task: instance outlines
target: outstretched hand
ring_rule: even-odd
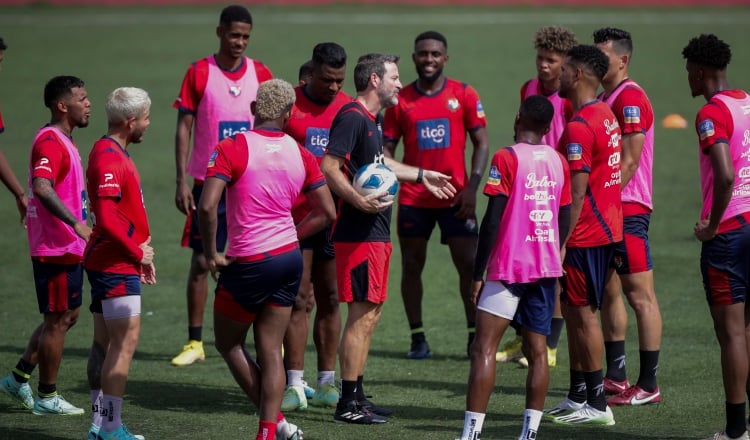
[[[432,193],[437,199],[452,199],[456,194],[456,188],[450,183],[451,177],[447,175],[431,170],[424,170],[423,175],[423,183],[426,189]]]

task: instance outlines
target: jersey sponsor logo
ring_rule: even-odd
[[[103,173],[103,182],[98,185],[99,190],[111,188],[115,188],[119,189],[120,187],[119,183],[114,179],[114,174],[112,173]]]
[[[219,121],[219,142],[226,138],[233,136],[240,133],[243,133],[251,129],[250,122],[246,121]]]
[[[325,128],[308,127],[306,131],[305,146],[313,155],[319,158],[323,156],[329,140],[329,130]]]
[[[501,174],[496,166],[492,165],[490,169],[487,184],[492,185],[499,185],[501,181]]]
[[[82,220],[86,220],[88,216],[88,201],[86,196],[86,192],[84,189],[81,193],[82,205]]]
[[[434,119],[418,121],[416,126],[417,132],[418,148],[421,150],[426,150],[448,148],[450,145],[450,123],[448,119],[444,118]]]
[[[740,169],[738,173],[738,177],[742,179],[750,179],[750,167],[744,167]]]
[[[51,167],[49,165],[49,159],[45,157],[41,157],[34,169],[35,170],[44,170],[51,173],[52,171]]]
[[[580,160],[582,156],[582,148],[581,144],[577,143],[571,143],[566,146],[568,160],[571,161],[576,160]]]
[[[454,112],[459,109],[460,105],[459,101],[455,98],[452,98],[447,101],[447,105],[448,109],[452,112]]]
[[[208,162],[207,167],[210,168],[215,166],[216,159],[218,155],[218,151],[216,150],[214,150],[211,154]]]
[[[620,153],[619,152],[615,152],[608,157],[608,164],[610,167],[614,167],[616,165],[620,163],[621,157]]]
[[[267,153],[276,153],[280,151],[282,147],[281,144],[275,143],[266,143],[264,146]]]
[[[537,223],[542,222],[549,222],[553,219],[553,214],[551,210],[532,210],[529,214],[529,219],[533,222]]]
[[[640,123],[640,108],[637,106],[625,106],[623,109],[624,123],[632,124],[636,124]]]
[[[105,183],[109,181],[109,180],[113,180],[113,174],[111,173],[105,173],[104,176],[104,181]]]
[[[743,115],[747,115],[750,114],[750,105],[744,105],[746,106],[741,106],[742,112],[743,110]]]
[[[548,204],[548,202],[552,200],[556,200],[555,194],[550,194],[545,190],[535,190],[533,194],[524,194],[524,200],[526,201],[531,200],[535,201],[537,205],[544,205]]]
[[[704,140],[715,135],[715,130],[713,122],[711,119],[702,121],[698,125],[698,129],[700,140]]]
[[[42,157],[39,161],[38,165],[45,165],[49,163],[49,162],[48,158],[44,157]]]
[[[234,97],[236,97],[240,95],[241,93],[241,87],[236,85],[233,85],[229,87],[229,93]]]
[[[485,114],[481,101],[477,101],[476,109],[476,113],[478,118],[485,118]]]

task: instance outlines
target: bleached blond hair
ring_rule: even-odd
[[[142,89],[133,87],[122,87],[116,89],[109,94],[106,100],[105,110],[109,124],[118,124],[130,118],[137,118],[143,115],[150,110],[151,102],[150,97],[146,91]]]

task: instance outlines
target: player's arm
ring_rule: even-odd
[[[478,244],[474,262],[472,293],[472,302],[476,305],[483,285],[484,276],[488,262],[493,248],[498,239],[499,231],[499,226],[507,204],[508,198],[505,194],[500,194],[489,198],[488,205],[480,226]]]
[[[316,159],[308,150],[300,145],[300,150],[306,171],[306,177],[304,193],[311,210],[296,226],[298,239],[304,239],[322,230],[329,225],[335,220],[336,214],[335,208],[330,190],[326,184],[325,179],[321,172]]]
[[[427,190],[439,199],[449,199],[454,197],[456,193],[456,189],[450,182],[451,177],[439,172],[411,166],[404,164],[391,158],[385,157],[384,162],[396,175],[398,180],[423,184]]]
[[[124,257],[130,262],[134,264],[151,264],[153,256],[153,250],[148,246],[150,238],[144,243],[137,243],[133,241],[126,226],[118,217],[118,205],[120,200],[120,196],[106,196],[99,194],[97,199],[95,216],[96,222],[96,227],[120,250],[119,254]]]
[[[385,139],[383,144],[384,148],[384,156],[390,158],[395,159],[395,153],[397,145],[397,140]]]
[[[699,240],[704,241],[712,239],[717,233],[721,219],[731,199],[734,182],[734,168],[729,145],[724,142],[717,142],[711,146],[708,152],[710,156],[713,175],[713,199],[710,213],[708,219],[702,219],[696,223],[695,230],[695,235]]]
[[[0,151],[0,179],[9,191],[14,195],[18,211],[19,211],[21,225],[25,222],[28,200],[24,189],[21,185],[15,174],[9,164],[6,157],[2,151]]]
[[[342,171],[346,160],[342,157],[329,154],[324,154],[320,168],[326,180],[327,184],[334,193],[348,203],[361,211],[372,214],[382,211],[393,204],[393,200],[386,202],[381,202],[379,199],[387,194],[386,193],[363,196],[358,193],[351,184]]]
[[[479,127],[468,132],[474,148],[472,158],[472,164],[469,176],[469,181],[466,188],[462,192],[456,196],[456,204],[460,204],[460,208],[456,215],[459,218],[468,218],[474,215],[476,207],[476,193],[488,161],[489,153],[489,142],[486,127]]]
[[[563,240],[563,245],[567,242],[579,219],[582,209],[584,203],[584,199],[588,185],[589,175],[588,171],[571,171],[571,194],[572,202],[570,210],[570,224],[568,233]]]
[[[176,189],[175,202],[178,209],[184,214],[188,215],[190,211],[195,209],[195,203],[192,196],[192,192],[188,180],[188,176],[186,171],[189,151],[191,134],[194,121],[194,116],[190,113],[179,111],[178,114],[175,138],[176,181],[177,188]]]
[[[91,229],[84,221],[80,221],[65,205],[59,197],[54,189],[52,181],[46,178],[37,177],[32,180],[32,191],[34,195],[47,210],[63,222],[71,227],[78,236],[87,241],[91,233]]]
[[[645,133],[634,132],[622,136],[621,144],[622,144],[621,182],[621,187],[624,188],[632,178],[639,166],[642,152],[645,140]]]
[[[395,153],[401,135],[397,112],[399,108],[397,106],[386,109],[383,122],[384,155],[387,157],[396,159]]]
[[[203,244],[204,253],[208,262],[215,259],[217,255],[216,234],[218,222],[218,205],[222,194],[228,183],[222,178],[215,176],[207,176],[204,183],[203,191],[199,200],[198,211],[199,226]]]

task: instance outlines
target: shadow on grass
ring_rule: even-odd
[[[172,358],[178,352],[172,353],[152,353],[145,351],[136,350],[134,358],[135,360],[146,361],[153,361],[164,362],[167,366]],[[65,358],[73,358],[88,359],[89,355],[89,348],[71,347],[64,347],[63,362],[65,362]],[[11,356],[18,358],[22,355],[25,348],[25,344],[29,341],[25,340],[18,346],[0,345],[0,353],[6,353]]]
[[[61,437],[50,435],[43,433],[36,429],[30,428],[9,428],[0,426],[0,438],[4,439],[43,440],[58,439]]]

